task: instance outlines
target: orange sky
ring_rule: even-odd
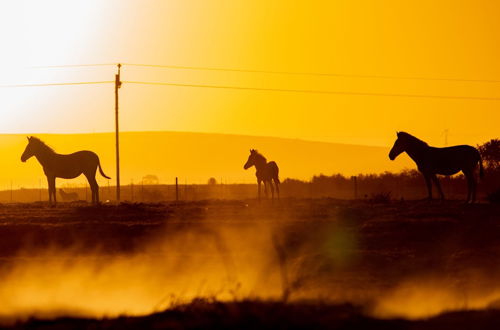
[[[0,84],[113,80],[115,68],[111,66],[51,69],[29,68],[39,65],[87,64],[120,62],[265,70],[415,77],[482,79],[500,79],[500,46],[498,40],[500,3],[492,0],[474,1],[209,1],[202,0],[154,1],[116,1],[87,0],[83,1],[10,1],[0,3],[0,38],[2,45],[0,56]],[[477,144],[498,136],[499,101],[399,97],[328,95],[124,84],[120,92],[123,130],[164,130],[210,132],[273,136],[370,145],[391,145],[395,130],[407,130],[435,145],[444,145],[443,130],[449,129],[449,144]],[[113,130],[113,84],[102,85],[22,88],[0,88],[0,133],[37,132],[104,132]],[[122,80],[155,81],[273,88],[312,89],[353,92],[500,97],[500,83],[386,79],[351,77],[320,77],[249,73],[141,68],[124,66]]]

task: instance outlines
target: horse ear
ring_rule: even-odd
[[[399,138],[400,132],[396,131],[397,138],[398,136]]]
[[[31,139],[31,137],[27,136],[27,140],[30,141]]]

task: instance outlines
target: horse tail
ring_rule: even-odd
[[[106,175],[103,171],[100,163],[100,161],[98,158],[98,166],[100,174],[104,177],[108,179],[112,179]]]

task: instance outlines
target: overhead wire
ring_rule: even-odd
[[[443,95],[421,94],[393,93],[360,92],[319,90],[275,88],[248,87],[242,86],[214,85],[198,84],[171,83],[165,82],[126,81],[122,81],[123,83],[128,84],[156,85],[163,86],[188,87],[202,88],[225,89],[257,91],[264,91],[281,92],[296,93],[319,94],[326,94],[360,96],[400,97],[415,98],[457,99],[469,100],[500,101],[500,97],[463,96]]]
[[[428,94],[396,93],[386,93],[355,91],[338,91],[315,89],[305,89],[283,88],[241,86],[227,85],[198,84],[167,82],[158,82],[126,80],[121,83],[130,84],[155,85],[163,86],[184,87],[239,90],[254,91],[284,92],[289,93],[318,94],[361,96],[395,97],[418,98],[450,99],[465,100],[500,101],[500,97],[480,96],[444,95]],[[148,64],[126,63],[121,63],[122,66],[131,66],[176,69],[221,71],[234,72],[259,73],[289,75],[333,76],[342,77],[367,78],[427,80],[442,81],[471,82],[500,83],[500,80],[466,79],[444,78],[418,77],[388,76],[327,73],[301,72],[275,71],[208,67],[185,66]],[[0,88],[35,87],[75,85],[83,85],[115,83],[115,81],[110,80],[100,81],[64,82],[44,83],[10,84],[0,85]],[[57,68],[80,67],[88,67],[109,66],[118,65],[118,63],[98,63],[96,64],[78,64],[56,65],[33,67],[36,68]]]
[[[92,81],[88,82],[64,82],[48,83],[44,83],[22,84],[14,84],[0,85],[0,88],[9,88],[28,87],[36,87],[55,86],[76,85],[82,85],[99,84],[103,84],[114,83],[114,81]]]
[[[257,73],[283,75],[295,75],[327,77],[361,78],[370,79],[406,80],[442,81],[461,82],[471,82],[494,83],[500,83],[500,80],[494,79],[481,79],[459,78],[435,77],[409,76],[382,75],[364,74],[333,73],[315,72],[304,72],[284,71],[262,70],[231,68],[213,67],[191,66],[166,65],[148,64],[122,63],[122,65],[127,66],[146,67],[187,70],[210,71],[242,72],[245,73]]]
[[[324,77],[337,77],[350,78],[373,79],[402,80],[440,81],[459,82],[486,83],[500,83],[500,79],[459,78],[441,77],[411,76],[386,75],[368,74],[334,73],[336,72],[312,72],[290,71],[266,70],[239,68],[212,67],[204,66],[194,66],[172,65],[137,63],[132,63],[127,62],[123,63],[106,63],[84,64],[51,65],[43,66],[33,66],[29,68],[61,68],[84,67],[115,66],[119,64],[123,66],[142,67],[158,68],[182,70],[211,71],[239,72],[244,73],[255,73],[281,75],[313,76]]]

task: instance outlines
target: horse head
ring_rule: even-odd
[[[28,141],[28,144],[25,149],[21,157],[21,161],[24,162],[25,162],[30,158],[35,155],[35,149],[36,149],[34,141],[32,137],[27,137]]]
[[[254,149],[250,149],[250,154],[246,163],[245,163],[243,168],[246,170],[252,166],[256,165],[255,164],[255,160],[257,153],[258,152]]]
[[[404,139],[404,135],[399,132],[396,132],[397,136],[397,138],[391,150],[390,151],[389,156],[390,160],[394,160],[398,155],[405,151],[406,151],[406,143]]]

